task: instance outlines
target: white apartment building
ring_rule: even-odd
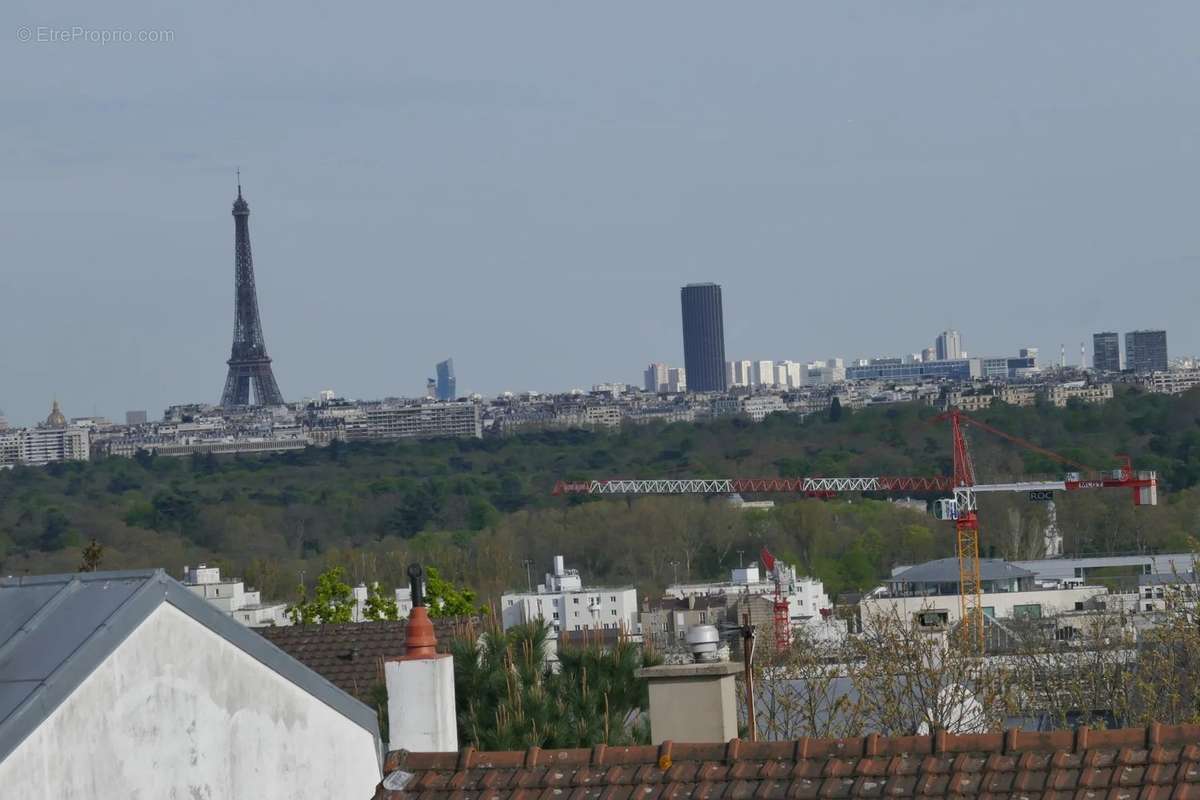
[[[807,365],[798,362],[785,360],[776,363],[776,382],[778,386],[790,389],[795,389],[805,385],[808,370]]]
[[[536,591],[504,593],[501,599],[501,620],[504,629],[541,619],[550,624],[552,637],[557,638],[559,631],[604,630],[622,630],[635,635],[639,633],[637,618],[638,610],[636,589],[629,587],[584,587],[578,570],[565,568],[563,556],[554,556],[553,571],[545,574],[545,581],[536,587]]]
[[[774,362],[771,360],[758,360],[753,363],[753,385],[768,387],[775,385],[775,375]]]
[[[1176,394],[1185,392],[1200,385],[1200,370],[1196,369],[1184,370],[1157,371],[1142,377],[1143,382],[1150,392],[1166,394]]]
[[[351,622],[367,622],[366,607],[369,595],[369,589],[365,583],[360,583],[351,589],[354,605],[351,614]],[[394,589],[394,596],[398,611],[397,619],[407,619],[413,607],[410,587],[406,586]]]
[[[643,385],[646,392],[657,393],[666,391],[666,386],[668,382],[668,374],[669,368],[667,364],[660,362],[654,362],[649,364],[644,373],[644,378]]]
[[[935,342],[935,351],[937,360],[955,360],[965,357],[961,344],[961,336],[957,330],[946,330],[937,336]]]
[[[836,358],[824,361],[810,362],[807,366],[806,384],[823,385],[845,382],[846,371],[843,359]]]
[[[785,412],[789,410],[781,397],[774,395],[757,395],[744,398],[741,410],[755,422],[760,422],[768,415],[775,412]]]
[[[1087,403],[1102,404],[1113,398],[1113,385],[1109,383],[1094,385],[1089,385],[1081,383],[1067,383],[1049,386],[1046,390],[1045,395],[1048,402],[1057,407],[1065,407],[1071,399]]]
[[[411,403],[398,405],[385,403],[368,405],[362,408],[365,418],[364,438],[375,439],[387,439],[417,437],[482,437],[482,427],[479,404],[469,401]],[[351,436],[350,424],[347,419],[347,435]]]
[[[88,429],[83,427],[39,427],[0,430],[0,465],[24,464],[39,467],[57,461],[85,461],[89,459],[90,449],[90,435]]]
[[[727,384],[731,387],[740,387],[753,385],[753,362],[746,360],[738,360],[726,362]]]
[[[756,564],[732,570],[729,582],[712,582],[676,584],[667,587],[665,597],[678,598],[723,596],[731,600],[743,595],[752,596],[774,596],[778,579],[782,595],[788,601],[790,624],[794,627],[805,625],[819,626],[823,621],[823,609],[827,613],[832,606],[821,581],[814,578],[797,576],[795,568],[776,559],[774,569],[764,575]]]
[[[283,603],[262,604],[260,591],[246,589],[243,581],[238,579],[222,580],[219,568],[201,564],[195,567],[185,566],[183,570],[183,584],[191,591],[224,613],[247,627],[283,626],[292,624],[286,613],[287,605]]]
[[[687,391],[686,368],[678,367],[680,368],[668,368],[667,391],[671,393],[681,393]]]

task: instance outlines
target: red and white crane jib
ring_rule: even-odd
[[[952,480],[947,477],[918,477],[874,476],[868,477],[747,478],[681,479],[618,479],[575,481],[560,481],[555,485],[554,494],[621,495],[725,494],[742,493],[792,493],[820,496],[845,492],[944,492],[952,490]]]

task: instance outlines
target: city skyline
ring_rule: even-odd
[[[259,46],[281,13],[312,34],[326,36],[331,22],[317,11],[267,4],[232,31],[206,7],[167,9],[154,25],[176,30],[174,41],[157,47],[12,44],[0,62],[27,79],[6,89],[4,233],[7,257],[0,294],[17,298],[0,317],[0,406],[14,425],[37,421],[55,395],[69,411],[120,417],[123,411],[212,399],[228,349],[228,195],[239,163],[254,189],[259,280],[283,397],[300,398],[331,386],[360,398],[420,394],[430,365],[452,353],[472,392],[557,388],[636,378],[644,363],[683,361],[673,294],[688,281],[711,280],[723,285],[726,350],[729,357],[853,358],[928,347],[931,331],[958,328],[971,354],[1000,355],[1034,344],[1047,362],[1103,330],[1168,329],[1173,354],[1200,352],[1191,310],[1200,239],[1189,216],[1200,164],[1190,139],[1198,114],[1184,103],[1200,74],[1191,38],[1200,8],[1172,3],[1174,13],[1131,17],[1118,3],[1057,4],[1030,14],[1017,7],[919,7],[864,16],[844,7],[773,7],[772,20],[731,10],[647,8],[636,31],[596,9],[479,8],[479,31],[446,8],[391,9],[351,47],[329,36],[331,70],[312,67],[305,37]],[[41,6],[17,4],[14,24],[43,25]],[[117,4],[104,13],[137,17],[136,7]],[[612,39],[621,40],[625,57],[613,63]],[[442,298],[455,300],[451,325]]]

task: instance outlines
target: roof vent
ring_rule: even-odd
[[[719,634],[715,625],[699,625],[689,628],[686,635],[686,640],[695,662],[700,663],[709,663],[718,661]]]

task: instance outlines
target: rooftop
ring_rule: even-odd
[[[478,798],[482,800],[534,800],[541,797],[580,800],[804,800],[808,798],[948,797],[1097,798],[1200,798],[1200,725],[1163,726],[1156,724],[1146,728],[1029,733],[1012,730],[1003,733],[893,737],[872,736],[843,739],[803,739],[792,742],[664,743],[658,746],[612,747],[601,745],[588,749],[477,752],[469,748],[459,753],[389,752],[375,800]]]
[[[373,688],[383,683],[383,658],[405,655],[407,620],[298,625],[256,628],[256,632],[289,655],[345,692],[365,702],[372,702],[371,695]],[[449,642],[457,630],[458,623],[436,620],[435,632],[440,642]]]
[[[159,569],[0,578],[0,762],[44,720],[163,603],[168,603],[272,670],[376,735],[378,726],[371,711],[256,634],[224,614]]]
[[[912,566],[889,577],[885,582],[893,584],[900,583],[957,583],[960,579],[958,558],[943,558]],[[1019,579],[1034,577],[1034,573],[1000,559],[980,559],[980,578],[984,581]]]

